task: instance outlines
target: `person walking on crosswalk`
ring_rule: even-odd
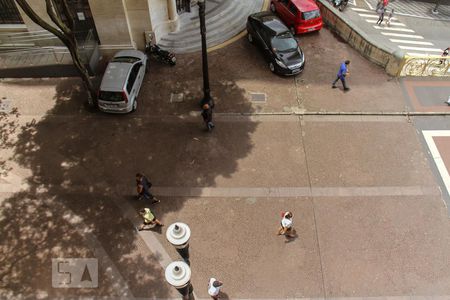
[[[449,55],[450,49],[450,47],[448,47],[443,51],[443,55],[442,53],[441,57],[444,58],[440,60],[440,64],[443,64],[445,62],[445,58]]]
[[[386,21],[386,25],[389,26],[390,26],[391,22],[392,17],[393,19],[394,12],[394,8],[392,8],[390,14],[389,12],[388,17]]]
[[[378,10],[379,16],[379,18],[376,24],[379,25],[381,25],[384,19],[384,14],[386,9],[384,6],[382,7]]]

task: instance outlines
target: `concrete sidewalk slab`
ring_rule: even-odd
[[[446,112],[450,111],[449,105],[445,103],[450,96],[450,82],[444,79],[432,78],[425,80],[419,80],[412,78],[406,78],[401,80],[401,84],[410,110],[414,111],[433,112]]]
[[[303,100],[302,107],[309,111],[403,111],[405,106],[398,82],[386,75],[383,69],[369,62],[357,52],[327,30],[322,30],[319,34],[300,37],[307,57],[307,65],[304,72],[301,76],[301,83],[298,90]],[[341,63],[346,60],[350,60],[349,70],[350,74],[346,80],[351,90],[344,94],[341,82],[337,83],[338,89],[331,89],[332,83],[335,79]]]
[[[249,298],[253,299],[323,297],[321,273],[311,200],[306,198],[267,199],[241,198],[195,198],[183,199],[171,198],[166,201],[175,206],[183,205],[183,211],[176,210],[164,215],[164,221],[168,224],[177,221],[187,222],[192,230],[192,236],[190,241],[191,265],[193,273],[193,285],[198,296],[204,299],[208,298],[206,286],[210,277],[214,277],[224,282],[223,291],[230,299]],[[279,225],[281,211],[290,210],[294,213],[294,225],[297,230],[298,238],[288,243],[285,237],[276,235]],[[169,205],[163,204],[166,208],[170,210]],[[160,236],[162,243],[165,237]]]
[[[314,203],[327,297],[361,297],[398,296],[407,295],[424,297],[446,295],[450,293],[449,249],[450,245],[449,230],[449,222],[446,211],[439,198],[427,197],[400,197],[380,199],[372,199],[368,197],[346,198],[315,198]]]
[[[405,120],[404,122],[385,123],[355,122],[305,122],[304,131],[304,141],[306,154],[311,181],[311,185],[316,186],[382,186],[417,185],[430,186],[434,185],[434,178],[429,170],[427,160],[421,149],[414,127]],[[402,144],[397,147],[391,146],[400,142]]]

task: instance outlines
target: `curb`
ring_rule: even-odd
[[[220,116],[312,116],[347,116],[409,116],[450,116],[450,111],[444,112],[406,112],[408,111],[400,112],[382,112],[384,111],[376,112],[365,112],[357,111],[353,112],[339,111],[307,111],[303,112],[288,112],[256,113],[215,113],[215,115]]]

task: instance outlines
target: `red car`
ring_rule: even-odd
[[[277,13],[293,34],[297,34],[320,30],[323,27],[322,18],[318,7],[314,0],[271,0],[270,7],[271,11]]]

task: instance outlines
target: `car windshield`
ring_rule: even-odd
[[[285,32],[272,38],[271,44],[274,49],[275,50],[281,52],[290,52],[295,50],[298,46],[296,41],[289,32]]]
[[[120,92],[102,91],[100,91],[98,97],[100,100],[114,102],[119,102],[123,101],[122,93]]]
[[[308,20],[313,19],[320,17],[320,11],[318,10],[312,10],[314,11],[304,12],[303,11],[302,16],[304,20]]]
[[[140,60],[139,58],[133,57],[127,57],[123,56],[125,57],[117,57],[113,58],[111,62],[115,62],[130,63],[134,63]]]

